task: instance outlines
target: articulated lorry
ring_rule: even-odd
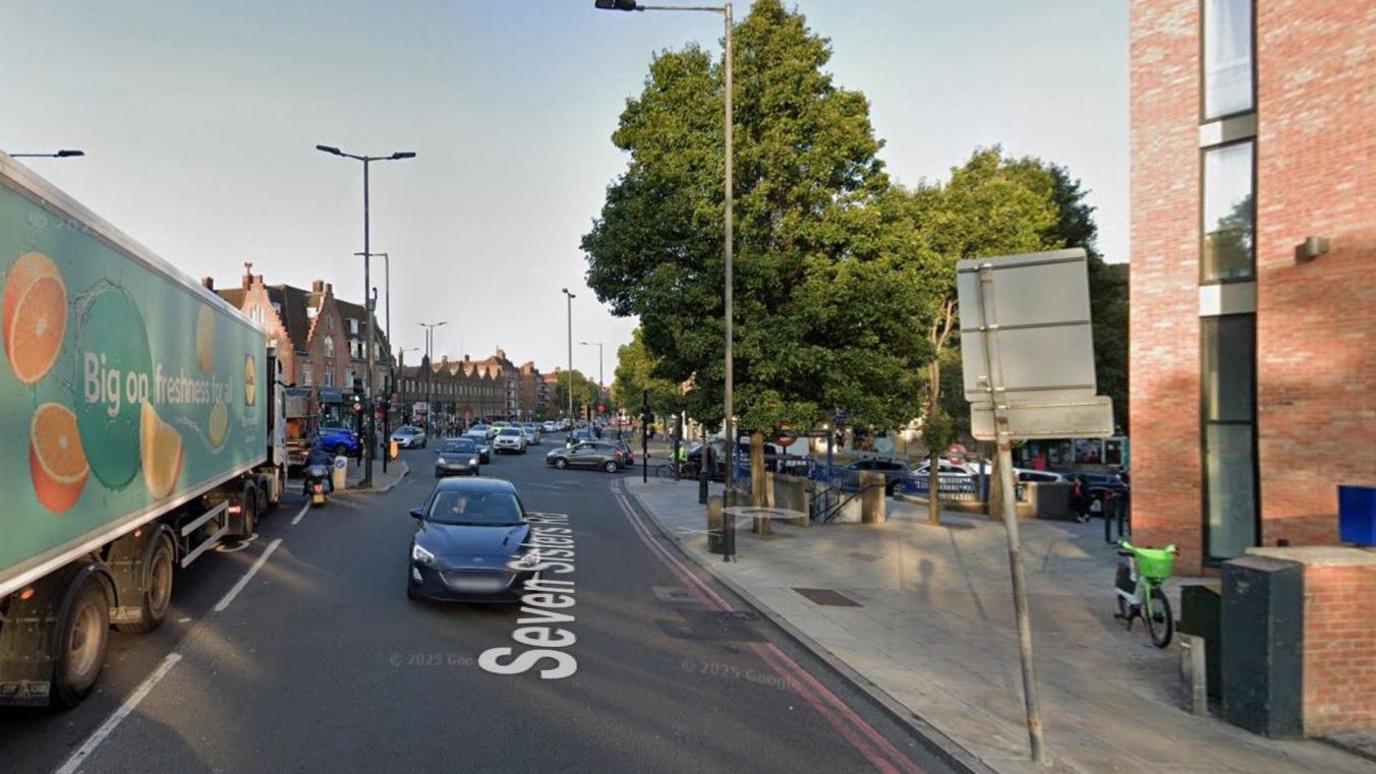
[[[3,305],[3,361],[0,365],[0,624],[0,705],[75,706],[93,689],[103,664],[111,625],[124,632],[149,632],[167,616],[176,574],[223,540],[250,538],[256,520],[279,502],[286,484],[282,388],[277,361],[260,326],[27,169],[0,152],[0,295]]]

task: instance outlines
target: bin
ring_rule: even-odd
[[[336,456],[334,460],[332,472],[332,483],[334,491],[341,491],[346,488],[347,480],[347,476],[348,458],[343,456]]]
[[[1339,485],[1338,489],[1340,538],[1342,542],[1364,547],[1376,545],[1376,486]]]

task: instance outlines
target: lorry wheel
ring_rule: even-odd
[[[139,600],[141,619],[135,623],[117,624],[116,629],[123,633],[140,634],[153,631],[163,623],[170,605],[174,571],[174,553],[172,545],[166,535],[155,536],[146,553],[142,569],[141,587],[143,591]]]
[[[55,666],[53,700],[62,707],[70,708],[81,702],[92,690],[103,665],[108,644],[109,616],[109,603],[97,577],[86,575],[60,627],[58,660]]]

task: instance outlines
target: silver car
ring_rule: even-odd
[[[493,452],[498,453],[507,452],[525,454],[527,450],[527,440],[523,429],[515,426],[507,426],[501,428],[493,439]]]

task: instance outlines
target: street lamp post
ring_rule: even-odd
[[[395,152],[386,156],[371,156],[350,154],[342,151],[336,146],[316,145],[317,150],[334,155],[359,161],[363,164],[364,223],[365,307],[367,313],[367,340],[366,344],[367,376],[367,435],[368,453],[366,458],[364,477],[359,485],[361,489],[371,487],[372,462],[376,440],[375,435],[376,429],[374,413],[372,409],[374,401],[374,332],[373,317],[368,300],[371,292],[370,269],[369,169],[373,161],[401,160],[415,158],[415,152]]]
[[[581,341],[579,345],[590,346],[597,346],[599,351],[599,377],[598,381],[599,395],[599,401],[601,400],[602,390],[604,389],[603,372],[603,342],[595,342]]]
[[[435,414],[432,400],[433,352],[433,332],[435,328],[446,325],[448,321],[441,321],[433,323],[417,323],[422,327],[426,328],[426,373],[427,433],[433,431]]]
[[[577,296],[564,287],[561,291],[567,296],[568,365],[568,413],[571,423],[574,419],[573,408],[573,372],[571,322],[571,300]]]
[[[637,11],[683,11],[721,13],[725,22],[724,87],[724,267],[725,279],[724,302],[725,343],[724,364],[724,413],[723,428],[726,455],[725,488],[729,493],[734,485],[734,460],[736,445],[733,430],[733,50],[733,9],[730,1],[721,6],[660,6],[640,5],[634,0],[594,0],[595,7],[604,10]]]
[[[63,149],[55,152],[45,153],[14,153],[8,154],[12,158],[62,158],[81,157],[85,155],[84,151],[73,149]]]
[[[390,349],[390,263],[389,252],[370,253],[357,252],[353,255],[364,257],[366,261],[369,257],[379,256],[384,259],[384,295],[385,311],[384,332],[388,339]],[[394,389],[395,379],[395,368],[389,352],[388,376],[386,384],[388,390]],[[383,437],[390,437],[390,393],[385,399],[388,404],[388,411],[384,413]],[[387,473],[387,453],[383,454],[383,472]],[[368,310],[369,323],[371,327],[372,309]],[[365,277],[367,272],[365,266]]]

